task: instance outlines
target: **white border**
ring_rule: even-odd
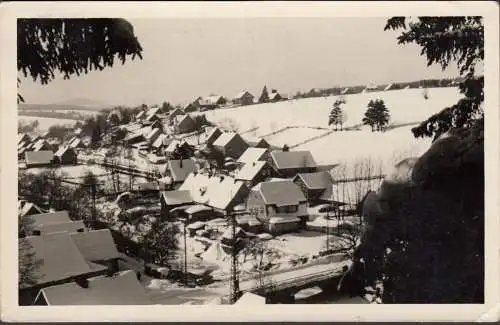
[[[498,131],[499,111],[499,26],[498,6],[494,1],[418,2],[403,1],[399,2],[358,2],[336,2],[183,2],[101,2],[20,2],[0,3],[0,58],[1,170],[1,194],[0,198],[1,214],[1,278],[1,315],[3,321],[92,321],[241,321],[433,321],[490,321],[498,319],[499,285],[498,205],[497,201],[499,190],[499,135]],[[17,241],[15,229],[17,175],[16,154],[16,75],[16,17],[103,17],[148,18],[186,18],[191,17],[210,18],[289,17],[370,17],[411,16],[418,15],[446,16],[476,15],[485,17],[485,50],[486,164],[486,230],[486,283],[485,288],[486,304],[482,305],[272,305],[249,309],[233,306],[139,306],[129,307],[107,306],[66,307],[17,307]]]

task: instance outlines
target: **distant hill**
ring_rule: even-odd
[[[17,106],[19,110],[37,110],[41,111],[46,110],[66,110],[95,111],[99,111],[108,107],[104,105],[100,106],[78,105],[69,103],[67,104],[33,104],[21,103]]]
[[[59,105],[63,105],[76,106],[80,107],[81,106],[87,107],[100,108],[110,106],[106,104],[98,101],[87,98],[74,98],[72,99],[67,100],[63,101],[53,103]]]

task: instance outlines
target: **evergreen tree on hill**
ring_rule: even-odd
[[[264,87],[262,91],[261,95],[259,99],[259,103],[265,103],[269,101],[269,96],[267,88],[267,86],[264,86]]]

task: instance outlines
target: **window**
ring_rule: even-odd
[[[296,205],[291,205],[289,206],[285,206],[277,207],[276,210],[277,213],[294,213],[298,211],[298,206]]]
[[[39,230],[34,230],[33,232],[33,236],[40,236],[41,235],[41,231]]]

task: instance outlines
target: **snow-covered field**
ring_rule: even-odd
[[[328,114],[337,96],[317,98],[310,98],[273,103],[262,104],[203,112],[210,121],[226,123],[231,119],[241,132],[255,127],[259,127],[258,133],[263,134],[272,132],[289,125],[323,127],[328,127]],[[425,100],[422,93],[422,89],[411,89],[380,92],[364,93],[344,96],[347,102],[344,106],[344,110],[347,116],[345,126],[350,126],[360,124],[369,100],[383,99],[390,111],[391,117],[391,122],[396,124],[421,121],[445,107],[454,104],[461,97],[458,88],[449,88],[434,88],[428,89],[429,99]]]
[[[265,140],[272,145],[278,146],[280,147],[286,144],[289,146],[294,145],[301,143],[301,142],[326,133],[328,130],[305,128],[291,128],[269,136],[264,137]]]
[[[41,131],[47,131],[51,126],[56,125],[72,126],[77,122],[76,120],[51,118],[41,117],[28,116],[20,115],[22,116],[18,116],[18,120],[23,123],[31,123],[34,121],[38,120],[39,124],[38,129]]]
[[[389,168],[402,159],[411,156],[419,156],[425,152],[429,147],[431,143],[431,138],[415,138],[411,131],[412,126],[405,126],[381,133],[368,130],[336,132],[292,149],[294,150],[309,150],[317,162],[321,164],[333,164],[337,163],[351,166],[357,161],[369,157],[374,164],[381,165],[384,172]]]

